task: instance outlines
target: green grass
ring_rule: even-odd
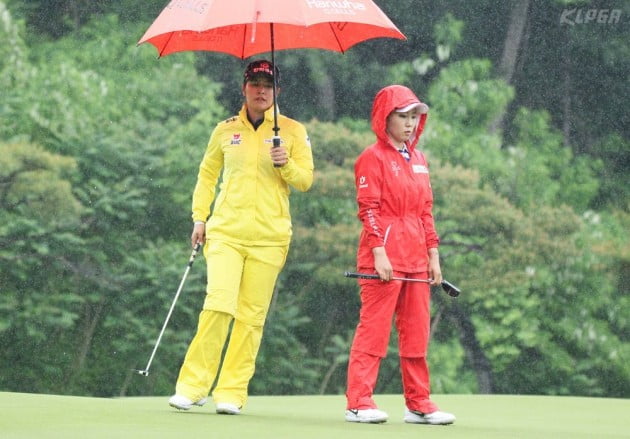
[[[630,438],[630,400],[620,399],[499,395],[434,395],[434,399],[442,409],[456,413],[457,422],[450,426],[433,426],[405,424],[402,420],[403,402],[401,395],[377,395],[375,399],[381,408],[389,413],[391,419],[385,424],[376,425],[346,423],[343,418],[344,396],[251,396],[241,416],[215,415],[212,402],[201,408],[196,407],[187,412],[176,411],[167,405],[167,397],[94,398],[15,393],[0,393],[0,435],[3,439],[22,438],[158,438],[275,439],[294,438],[298,439],[443,438],[554,438]]]

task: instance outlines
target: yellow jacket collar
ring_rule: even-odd
[[[264,115],[265,121],[273,122],[274,120],[274,115],[273,106],[272,106],[267,110],[265,111]],[[246,105],[244,103],[239,113],[240,117],[244,120],[248,120]],[[280,113],[279,107],[277,111],[279,117]]]

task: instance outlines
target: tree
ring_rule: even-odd
[[[74,227],[72,236],[62,232],[53,236],[58,240],[69,240],[62,246],[53,239],[49,245],[12,240],[3,248],[12,260],[21,260],[22,251],[36,245],[46,251],[57,264],[43,263],[37,274],[48,281],[55,298],[69,302],[54,333],[57,342],[53,351],[49,352],[50,365],[35,362],[41,342],[35,335],[19,339],[20,356],[30,357],[29,373],[40,377],[28,384],[30,390],[66,393],[111,394],[112,383],[98,380],[97,376],[109,376],[118,361],[128,364],[137,362],[137,342],[117,351],[120,359],[108,357],[113,338],[120,337],[120,328],[135,329],[134,323],[111,325],[112,316],[123,315],[129,297],[142,297],[143,289],[131,290],[136,284],[147,285],[152,279],[129,277],[139,258],[151,259],[139,250],[147,246],[147,240],[162,242],[163,249],[185,260],[189,202],[182,194],[190,190],[209,133],[207,127],[222,118],[223,109],[214,102],[215,85],[196,76],[191,55],[185,64],[181,60],[157,64],[152,54],[126,46],[115,17],[111,16],[85,27],[75,36],[37,46],[30,54],[34,64],[30,64],[19,45],[12,51],[23,63],[2,65],[0,79],[18,84],[20,88],[2,88],[3,116],[0,139],[27,138],[55,156],[73,156],[74,171],[70,190],[80,209],[80,221],[66,223]],[[23,282],[14,288],[26,301],[37,300],[38,285],[29,286]],[[36,219],[24,214],[7,222],[7,227],[39,227]],[[153,303],[143,320],[149,328],[154,312],[158,321],[163,318],[162,308]],[[37,307],[47,320],[57,318],[55,308]],[[168,240],[174,240],[183,245],[183,251],[174,251]],[[144,331],[135,336],[151,340],[154,334]],[[109,43],[103,51],[97,34]],[[13,381],[9,388],[19,389],[23,382]],[[152,73],[137,68],[144,61]],[[9,309],[15,304],[3,302],[3,309]],[[57,213],[49,206],[40,212]],[[25,149],[22,142],[12,150]],[[164,91],[165,82],[173,85]],[[50,190],[57,189],[51,180]],[[99,352],[112,360],[106,361]]]
[[[510,21],[505,40],[501,60],[498,66],[498,70],[501,77],[507,84],[512,84],[512,82],[523,38],[527,38],[525,31],[530,3],[530,0],[519,0],[514,2],[510,16]],[[501,113],[492,123],[490,128],[492,132],[503,127],[505,113]]]
[[[38,391],[51,376],[61,376],[65,360],[56,355],[46,356],[58,349],[50,345],[49,340],[72,327],[79,317],[81,298],[71,292],[71,279],[74,275],[73,264],[83,242],[76,232],[80,225],[83,208],[72,192],[72,187],[77,175],[76,162],[71,158],[48,153],[41,147],[24,143],[0,143],[0,297],[0,334],[6,366],[2,368],[0,386],[8,390]],[[50,372],[44,376],[40,373],[43,365]],[[48,358],[48,362],[42,362],[42,358]],[[8,366],[20,364],[19,368]]]
[[[432,2],[403,0],[384,5],[410,39],[394,48],[384,39],[361,44],[344,55],[310,51],[283,52],[281,64],[285,89],[279,102],[284,112],[302,120],[321,115],[307,124],[316,161],[316,180],[311,192],[293,195],[294,240],[272,304],[252,393],[343,393],[345,386],[345,364],[359,306],[356,283],[341,274],[354,266],[358,233],[352,167],[357,154],[374,140],[368,122],[372,96],[384,84],[394,81],[410,85],[432,107],[421,145],[429,158],[436,201],[435,209],[445,276],[464,290],[456,301],[435,290],[430,360],[436,392],[504,392],[628,396],[628,367],[628,216],[624,180],[625,141],[619,74],[623,67],[622,28],[562,28],[555,23],[563,5],[551,2],[531,7],[520,59],[510,85],[495,74],[509,22],[509,3]],[[142,380],[130,369],[144,366],[174,294],[188,254],[190,193],[211,126],[240,107],[240,60],[181,54],[156,61],[153,48],[134,46],[155,13],[138,7],[123,18],[100,11],[129,8],[129,1],[86,6],[94,11],[55,35],[35,32],[27,8],[48,8],[41,2],[0,2],[0,35],[11,43],[0,47],[0,194],[0,335],[8,360],[0,370],[4,390],[109,395],[169,394],[204,296],[204,261],[196,261],[153,365],[158,372]],[[379,393],[400,391],[396,355],[383,361]],[[559,47],[542,50],[549,38],[567,42],[571,62],[563,64],[565,83],[555,78]],[[569,128],[576,133],[592,122],[592,136],[568,135],[564,125],[583,110],[581,98],[589,101],[592,117]],[[592,76],[616,95],[599,103],[589,88],[575,90]],[[594,50],[599,61],[580,70],[574,60]],[[487,129],[499,114],[506,114],[505,132]],[[586,156],[594,144],[603,164]],[[6,5],[21,18],[14,21]]]

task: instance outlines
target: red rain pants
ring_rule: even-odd
[[[404,397],[408,409],[425,413],[430,413],[439,409],[430,399],[430,383],[429,370],[426,358],[429,340],[430,324],[430,288],[427,283],[398,281],[382,282],[378,280],[359,280],[361,299],[360,317],[350,352],[347,381],[347,409],[368,409],[377,407],[372,397],[377,380],[380,363],[387,353],[393,316],[399,337],[399,351]],[[427,273],[408,274],[395,272],[393,276],[423,279],[427,279]]]

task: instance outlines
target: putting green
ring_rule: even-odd
[[[241,416],[216,415],[212,401],[202,408],[196,407],[187,412],[177,411],[168,406],[166,397],[93,398],[17,393],[0,393],[0,436],[5,439],[22,438],[46,439],[51,438],[161,438],[184,437],[190,438],[281,439],[344,439],[358,437],[365,439],[390,437],[398,439],[411,438],[545,438],[630,438],[630,400],[620,399],[500,395],[434,395],[434,400],[445,410],[457,414],[456,424],[449,426],[406,425],[402,420],[403,400],[400,395],[377,395],[375,399],[381,409],[390,413],[389,422],[379,425],[346,423],[343,417],[345,399],[341,395],[323,396],[252,396]]]

